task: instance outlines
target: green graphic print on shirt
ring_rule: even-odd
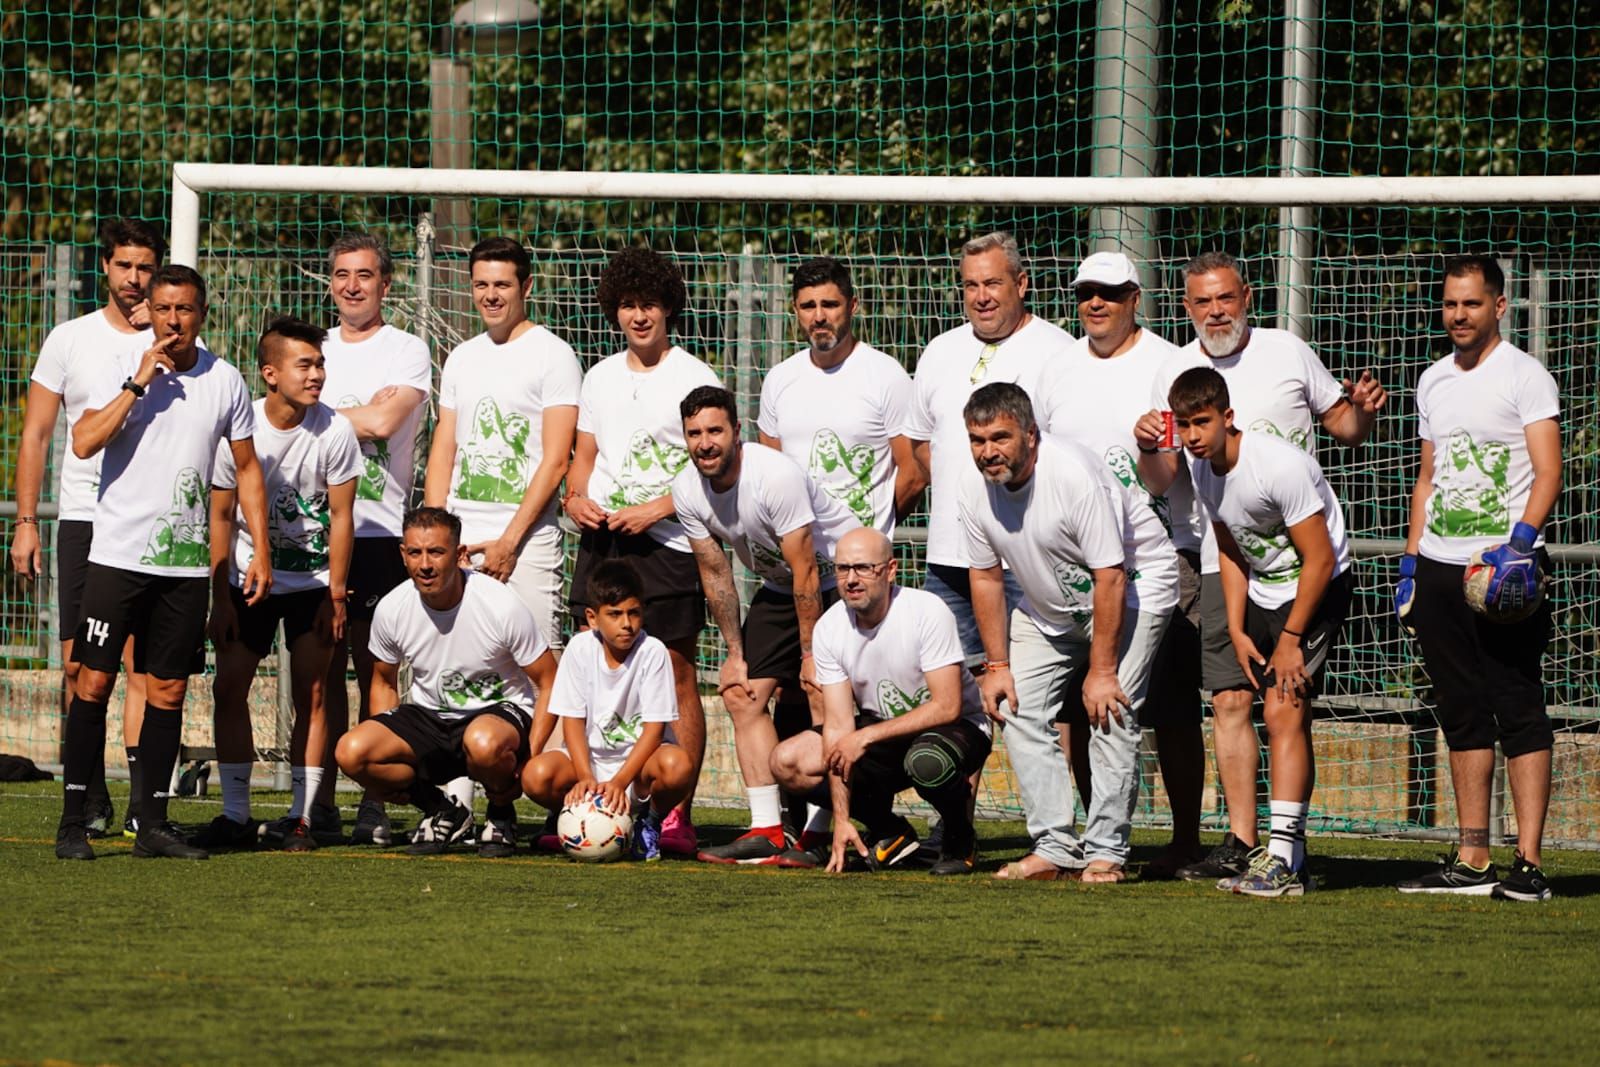
[[[1286,526],[1280,523],[1271,530],[1263,533],[1243,527],[1230,527],[1230,530],[1243,555],[1258,563],[1266,559],[1269,554],[1275,551],[1279,552],[1275,569],[1270,572],[1254,572],[1256,578],[1265,584],[1282,584],[1297,581],[1302,571],[1302,561],[1293,545]]]
[[[924,685],[913,694],[908,694],[889,680],[881,680],[877,685],[878,710],[881,715],[892,718],[899,717],[919,707],[931,698],[930,690]]]
[[[1457,429],[1450,434],[1446,443],[1445,461],[1427,505],[1429,531],[1442,537],[1504,536],[1511,528],[1509,479],[1511,448],[1503,442],[1489,441],[1478,444],[1467,430]]]
[[[1249,425],[1248,429],[1253,432],[1262,432],[1290,442],[1303,451],[1312,452],[1312,439],[1306,430],[1296,429],[1286,434],[1274,423],[1267,419],[1259,419]]]
[[[1123,486],[1132,488],[1136,485],[1142,490],[1144,485],[1138,474],[1136,462],[1131,454],[1123,447],[1115,446],[1107,450],[1104,457],[1108,466]],[[1166,497],[1149,494],[1147,490],[1143,496],[1169,536],[1172,532],[1169,504]]]
[[[391,457],[388,439],[376,438],[371,440],[359,442],[363,463],[363,471],[357,486],[357,500],[382,500],[388,477],[387,466]],[[334,407],[343,408],[361,406],[362,402],[355,395],[346,395]]]
[[[520,503],[530,481],[532,472],[528,450],[531,423],[525,416],[515,413],[504,415],[494,399],[487,396],[480,401],[474,414],[468,441],[460,449],[454,493],[459,500],[516,505]]]
[[[614,509],[646,503],[659,498],[667,492],[672,480],[687,464],[690,455],[686,449],[670,443],[659,443],[647,430],[635,430],[630,440],[628,454],[616,479],[616,486],[606,499],[607,506]]]
[[[609,747],[615,748],[632,745],[637,742],[642,731],[642,716],[637,714],[629,720],[618,716],[612,718],[610,722],[601,728],[601,735]]]
[[[753,565],[752,570],[759,576],[776,584],[790,584],[792,580],[787,563],[780,551],[776,551],[754,540],[749,540]],[[819,581],[834,574],[834,565],[832,561],[820,553],[816,553],[815,558]]]
[[[1092,617],[1093,576],[1089,571],[1078,565],[1065,561],[1055,564],[1054,571],[1057,582],[1068,602],[1076,606],[1070,612],[1078,627],[1086,630]]]
[[[818,485],[852,511],[864,527],[874,526],[874,509],[870,498],[875,462],[873,449],[864,443],[847,449],[835,431],[825,428],[814,434],[810,455],[809,471]],[[852,477],[848,484],[835,484],[830,478],[842,468]]]
[[[170,510],[155,521],[139,562],[156,566],[175,567],[207,567],[209,563],[209,500],[204,480],[196,468],[183,468],[175,479]]]
[[[326,567],[329,559],[328,534],[331,522],[327,493],[315,493],[303,498],[293,486],[281,485],[274,493],[269,505],[268,542],[270,546],[271,566],[276,571],[314,573]]]
[[[504,701],[507,695],[506,682],[497,673],[489,672],[469,680],[459,672],[454,670],[442,673],[440,681],[440,688],[447,701],[458,708],[464,708],[473,703],[483,706]]]

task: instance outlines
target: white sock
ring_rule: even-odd
[[[443,790],[448,797],[456,803],[472,811],[474,802],[474,781],[469,777],[462,776],[448,783]]]
[[[768,828],[781,825],[782,819],[779,786],[773,785],[746,788],[751,815],[751,828]]]
[[[223,802],[222,814],[234,822],[242,824],[250,819],[250,782],[254,762],[242,762],[238,763],[218,762]]]
[[[1270,804],[1270,835],[1268,849],[1272,855],[1281,859],[1293,870],[1299,870],[1304,863],[1305,849],[1305,827],[1309,804],[1296,802],[1272,800]]]
[[[807,817],[804,831],[816,834],[826,834],[829,829],[832,817],[832,811],[809,803],[806,806]]]
[[[324,771],[321,766],[315,767],[292,767],[291,786],[291,803],[289,813],[290,818],[309,819],[309,808],[315,797],[320,786]]]

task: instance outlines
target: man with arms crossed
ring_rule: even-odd
[[[1454,258],[1445,269],[1441,317],[1455,349],[1424,372],[1417,386],[1421,463],[1412,498],[1406,548],[1395,604],[1402,623],[1414,628],[1437,702],[1437,714],[1450,751],[1451,776],[1460,825],[1460,844],[1438,871],[1399,884],[1401,892],[1484,894],[1517,901],[1546,901],[1553,893],[1541,869],[1541,844],[1551,785],[1552,732],[1542,682],[1541,661],[1551,635],[1551,607],[1542,596],[1530,616],[1514,622],[1494,622],[1467,607],[1463,590],[1463,568],[1480,550],[1497,571],[1489,590],[1490,600],[1532,602],[1537,596],[1533,573],[1550,568],[1541,533],[1563,485],[1558,388],[1546,368],[1502,337],[1498,326],[1507,309],[1503,271],[1491,256]],[[1490,799],[1496,741],[1504,755],[1517,821],[1517,850],[1508,873],[1498,879],[1489,850]]]
[[[483,784],[489,801],[486,823],[478,842],[480,856],[503,859],[514,851],[519,778],[531,750],[541,750],[555,728],[548,706],[556,661],[531,614],[512,590],[483,572],[461,567],[461,523],[451,512],[424,506],[404,518],[401,550],[411,581],[386,594],[374,615],[371,640],[375,664],[371,705],[378,713],[347,733],[337,747],[342,771],[382,800],[409,799],[425,816],[408,851],[418,855],[437,855],[466,840],[473,812],[441,790],[439,785],[464,777]],[[410,664],[412,680],[407,702],[401,703],[397,676],[401,663]]]
[[[155,339],[131,375],[118,382],[115,375],[99,380],[72,432],[73,454],[86,461],[104,451],[93,541],[74,653],[81,667],[65,727],[64,808],[55,851],[62,859],[94,859],[85,831],[85,790],[98,753],[104,747],[106,707],[126,641],[133,639],[135,668],[146,675],[148,701],[139,739],[143,775],[134,856],[206,859],[206,851],[188,845],[167,818],[168,786],[178,757],[188,676],[203,670],[210,553],[207,494],[219,441],[226,440],[234,458],[240,507],[254,530],[268,528],[262,472],[253,448],[254,421],[248,392],[239,372],[197,343],[207,308],[205,282],[188,266],[169,265],[154,272],[149,288],[149,307]],[[248,604],[264,599],[272,585],[269,559],[252,559],[242,585]]]

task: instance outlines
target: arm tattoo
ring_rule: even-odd
[[[731,568],[722,550],[713,540],[691,540],[691,546],[697,561],[706,597],[713,619],[730,651],[742,654],[742,644],[739,625],[739,602],[732,578]]]

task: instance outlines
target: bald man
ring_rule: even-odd
[[[816,623],[812,647],[817,683],[822,692],[823,724],[779,744],[771,757],[771,771],[780,785],[836,812],[828,871],[895,865],[918,850],[917,834],[891,806],[898,791],[911,787],[944,819],[944,838],[931,874],[964,874],[974,870],[976,854],[968,778],[982,766],[991,748],[990,728],[974,678],[965,666],[955,615],[936,594],[896,586],[896,564],[888,537],[873,528],[861,528],[843,535],[836,548],[835,567],[841,599]],[[790,849],[784,866],[818,866],[822,855]],[[864,837],[844,813],[862,822],[868,834]]]

